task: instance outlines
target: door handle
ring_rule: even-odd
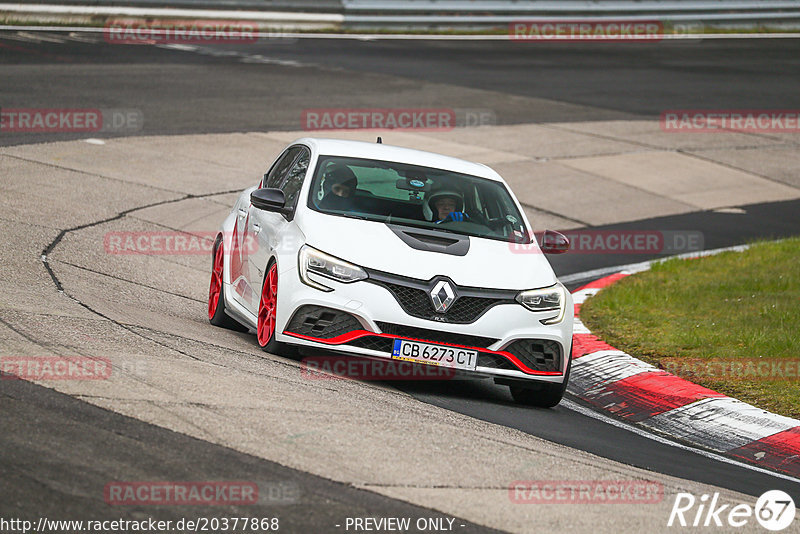
[[[258,234],[261,230],[261,225],[256,223],[254,223],[253,226],[253,232],[254,234]]]
[[[239,218],[243,218],[246,217],[247,213],[247,210],[240,208],[238,210]]]

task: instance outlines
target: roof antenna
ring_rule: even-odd
[[[379,135],[376,142],[379,144],[382,144],[382,139]]]

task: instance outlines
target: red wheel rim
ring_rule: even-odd
[[[266,276],[263,286],[259,308],[257,328],[257,335],[260,346],[264,347],[270,342],[274,335],[276,324],[277,286],[277,269],[276,264],[272,264]]]
[[[208,313],[209,319],[212,319],[216,313],[222,287],[223,261],[224,256],[222,243],[220,243],[216,250],[213,265],[209,292],[208,309]]]

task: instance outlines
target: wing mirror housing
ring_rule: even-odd
[[[558,232],[550,230],[545,230],[544,235],[543,233],[540,247],[543,253],[548,254],[562,254],[567,252],[570,247],[570,241],[566,236]]]
[[[255,190],[251,193],[250,198],[251,204],[255,207],[262,210],[282,213],[286,213],[285,200],[284,192],[280,189],[274,188],[263,188]]]

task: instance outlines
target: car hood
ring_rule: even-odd
[[[324,214],[309,210],[297,221],[306,237],[307,244],[327,253],[363,267],[423,280],[428,280],[438,275],[447,276],[458,285],[483,288],[523,290],[551,286],[557,280],[549,263],[536,244],[517,247],[512,243],[484,238],[469,237],[470,245],[466,255],[461,256],[412,248],[407,244],[385,223],[376,222]],[[444,238],[452,234],[442,233]]]

